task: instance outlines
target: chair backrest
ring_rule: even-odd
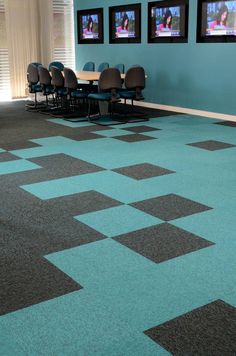
[[[105,62],[101,63],[98,67],[97,71],[100,72],[101,72],[106,69],[109,68],[109,63]]]
[[[52,67],[56,67],[61,71],[63,71],[64,67],[63,63],[62,63],[58,61],[54,61],[50,63],[49,66],[49,70],[50,72]]]
[[[98,87],[100,91],[111,91],[112,89],[116,89],[116,90],[120,89],[122,85],[121,80],[121,76],[120,71],[116,68],[108,68],[104,70],[103,70],[100,76],[98,83]]]
[[[63,71],[64,73],[65,83],[65,87],[71,90],[76,90],[78,86],[77,78],[76,75],[72,69],[68,68],[65,67]]]
[[[39,80],[38,66],[34,63],[30,63],[27,68],[27,77],[28,83],[33,84],[37,84]]]
[[[125,82],[125,87],[129,90],[133,90],[137,88],[138,88],[141,90],[145,88],[145,72],[143,67],[130,67],[126,73],[125,78],[124,84]]]
[[[85,64],[82,70],[85,71],[94,71],[95,69],[95,63],[93,62],[89,62],[85,63]]]
[[[51,76],[47,68],[42,66],[39,66],[38,68],[39,80],[40,84],[45,85],[50,85],[51,83]]]
[[[123,74],[125,72],[125,68],[124,64],[120,63],[121,64],[116,64],[114,67],[118,69],[120,72],[121,73]]]
[[[54,86],[59,88],[64,87],[64,77],[61,71],[56,67],[52,66],[51,68],[51,72],[52,78],[51,84],[54,85]]]

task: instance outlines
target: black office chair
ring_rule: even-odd
[[[34,111],[39,109],[43,106],[38,102],[37,97],[37,93],[38,93],[42,92],[42,88],[39,82],[39,76],[38,67],[42,64],[38,63],[30,63],[27,68],[27,77],[29,92],[30,93],[34,94],[34,104],[28,103],[25,106],[26,110],[30,111]]]
[[[54,67],[58,68],[60,71],[63,71],[64,67],[64,64],[62,62],[56,61],[54,61],[50,63],[49,66],[49,71],[51,71],[51,68]]]
[[[68,68],[65,67],[63,71],[64,73],[64,81],[65,79],[64,85],[67,90],[67,91],[69,98],[70,105],[73,112],[74,112],[80,100],[81,101],[82,99],[83,104],[86,104],[86,113],[81,112],[76,116],[83,116],[81,117],[87,116],[87,100],[88,92],[83,91],[79,86],[78,84],[76,75],[72,69]],[[78,119],[74,119],[69,117],[65,117],[65,120],[74,122],[83,121],[87,121],[87,117],[85,120]]]
[[[102,72],[104,70],[109,68],[109,63],[105,62],[101,62],[103,63],[99,63],[101,64],[99,65],[97,70],[98,72]]]
[[[94,101],[103,102],[107,102],[109,106],[109,116],[112,120],[114,117],[114,105],[119,102],[120,102],[120,98],[118,92],[121,88],[121,78],[120,71],[116,68],[108,68],[103,70],[100,76],[98,83],[98,93],[90,93],[88,96],[89,101],[88,120],[91,121],[101,118],[101,111],[99,106],[99,114],[95,117],[91,117],[91,102]],[[101,125],[106,126],[110,124],[99,123],[99,120],[97,123]],[[118,119],[118,124],[124,120]]]
[[[39,66],[38,69],[39,77],[39,81],[42,88],[42,92],[44,96],[45,94],[46,100],[46,107],[49,108],[49,103],[48,96],[51,95],[53,96],[54,92],[54,87],[51,83],[51,76],[47,68],[42,66]]]
[[[52,66],[51,69],[51,73],[52,79],[51,83],[54,87],[56,105],[58,109],[55,113],[55,115],[59,116],[63,116],[64,113],[68,111],[67,102],[67,90],[64,85],[64,77],[61,71],[56,67]]]
[[[131,111],[127,112],[126,115],[130,115],[133,117],[140,118],[136,120],[131,119],[127,119],[128,122],[148,121],[148,118],[146,114],[141,112],[135,112],[134,107],[134,101],[140,101],[145,100],[143,96],[142,91],[145,87],[145,72],[143,67],[139,66],[134,66],[130,68],[129,68],[125,76],[124,85],[125,85],[125,89],[121,90],[119,94],[122,99],[124,99],[124,102],[126,106],[127,100],[131,100]]]

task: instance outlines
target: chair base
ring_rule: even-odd
[[[115,104],[119,103],[120,99],[118,98],[113,100],[108,101],[106,100],[96,100],[95,98],[94,102],[97,102],[98,106],[95,108],[97,109],[96,114],[91,114],[91,106],[92,102],[91,100],[89,101],[88,114],[88,121],[91,122],[95,121],[95,123],[102,126],[117,125],[123,124],[126,123],[122,116],[115,112]],[[105,119],[105,122],[100,121]]]
[[[63,115],[63,120],[73,122],[84,122],[88,121],[87,113],[81,113],[81,111],[73,111],[73,112]]]
[[[96,123],[97,125],[104,126],[119,125],[127,123],[127,121],[122,119],[124,118],[122,116],[118,114],[114,114],[112,115],[108,114],[104,115],[97,114],[95,115],[88,116],[88,121],[92,123]]]
[[[78,111],[74,110],[74,107],[70,106],[70,102],[64,98],[64,100],[60,100],[61,102],[59,106],[57,102],[57,106],[53,107],[50,113],[53,117],[59,117],[65,119],[73,118],[73,117],[75,118],[79,116],[81,116],[81,110],[78,114]],[[87,113],[86,114],[87,116]]]
[[[127,122],[131,123],[135,123],[140,122],[149,121],[149,118],[147,114],[143,112],[139,111],[135,111],[134,106],[133,99],[131,102],[131,106],[130,110],[125,111],[123,115],[126,117]],[[126,104],[126,99],[124,104],[125,106],[126,109],[128,105],[129,104]]]
[[[45,109],[46,107],[45,103],[33,102],[31,103],[26,103],[25,106],[25,110],[30,112],[39,111],[42,109]]]

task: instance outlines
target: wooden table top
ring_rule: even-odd
[[[100,76],[101,72],[91,71],[76,71],[76,73],[77,79],[89,81],[98,81]],[[121,78],[123,79],[125,78],[125,74],[121,74]]]

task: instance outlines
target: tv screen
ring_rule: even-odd
[[[232,42],[236,41],[235,37],[236,35],[236,1],[219,1],[203,0],[199,2],[198,17],[198,42]]]
[[[83,43],[89,44],[90,43],[103,43],[103,11],[102,7],[97,9],[81,10],[77,11],[78,36],[78,43],[82,44]]]
[[[110,37],[110,43],[141,43],[141,4],[133,4],[131,5],[114,6],[109,8]]]
[[[115,25],[116,29],[115,34],[115,38],[135,38],[135,11],[129,11],[125,12],[115,12]]]
[[[187,22],[188,16],[187,1],[178,0],[180,1],[168,0],[170,1],[164,1],[152,2],[148,4],[148,43],[165,42],[187,42]]]

